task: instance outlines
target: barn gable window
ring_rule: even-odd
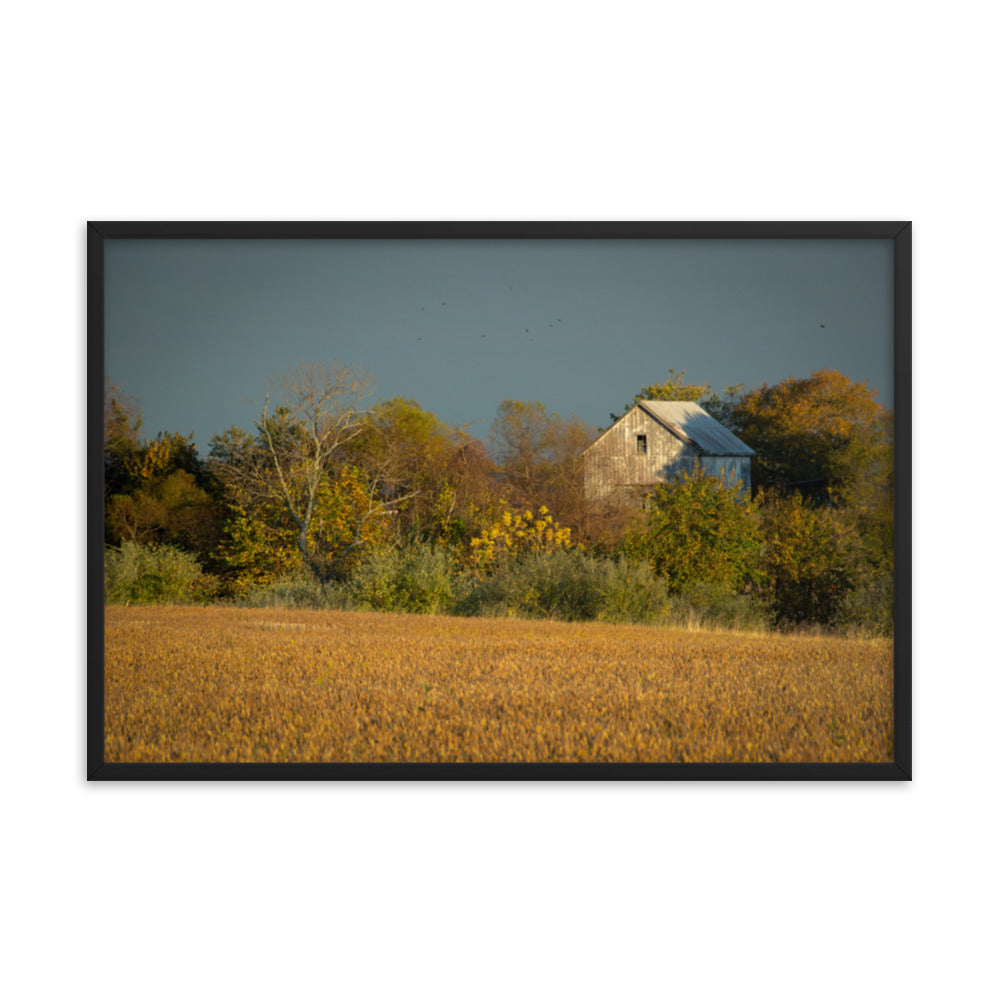
[[[636,454],[647,454],[647,436],[644,434],[638,434],[636,437]]]

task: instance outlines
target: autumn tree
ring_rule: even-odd
[[[754,481],[764,487],[824,480],[835,499],[849,502],[865,484],[885,477],[891,472],[891,442],[887,435],[889,427],[886,410],[876,400],[876,392],[834,370],[822,369],[805,378],[791,378],[772,386],[766,385],[745,394],[732,412],[737,435],[758,453],[754,463]]]
[[[217,556],[224,569],[225,589],[232,594],[244,594],[251,588],[295,572],[304,562],[298,545],[299,529],[290,512],[279,496],[267,497],[248,494],[234,484],[227,492],[228,518]],[[305,566],[321,582],[346,575],[353,570],[361,554],[386,542],[391,532],[388,517],[371,517],[370,484],[360,469],[344,465],[338,474],[329,476],[318,488],[310,539],[314,554],[312,563]]]
[[[761,587],[778,624],[833,623],[846,596],[861,582],[864,575],[863,543],[850,512],[826,506],[810,506],[798,493],[784,494],[774,493],[760,505],[763,538]]]
[[[372,377],[362,369],[338,365],[304,364],[292,370],[280,383],[281,403],[272,410],[269,395],[265,399],[254,437],[235,430],[213,440],[212,452],[213,466],[245,516],[251,520],[273,520],[276,510],[289,519],[299,557],[316,579],[325,584],[343,575],[350,557],[373,538],[373,523],[391,513],[408,495],[390,495],[380,477],[363,473],[349,464],[349,445],[369,427],[369,414],[360,404],[371,391]]]
[[[104,403],[105,469],[105,542],[114,546],[126,540],[145,546],[173,545],[194,553],[204,562],[209,561],[211,552],[218,540],[221,524],[218,487],[199,458],[192,439],[177,433],[160,432],[153,440],[141,440],[142,413],[137,401],[106,380]]]
[[[877,603],[881,629],[891,631],[892,576],[894,563],[894,473],[892,412],[877,402],[875,391],[833,369],[821,369],[804,378],[792,378],[745,393],[730,409],[732,431],[756,451],[753,475],[765,534],[763,590],[780,622],[834,624],[843,614],[859,620],[858,607]]]
[[[641,401],[682,401],[695,402],[713,417],[730,430],[734,429],[732,414],[744,391],[744,384],[740,384],[728,386],[721,395],[713,390],[709,384],[686,383],[686,371],[678,373],[673,369],[668,369],[668,378],[659,383],[652,383],[642,387],[621,412],[626,413]],[[622,414],[609,414],[612,423],[616,422]]]
[[[138,400],[126,394],[106,377],[104,387],[104,495],[106,501],[109,496],[123,492],[127,482],[129,463],[139,446],[139,434],[142,424],[142,414]]]
[[[695,474],[685,473],[658,486],[648,499],[645,521],[630,533],[622,547],[629,558],[647,560],[658,576],[664,578],[671,590],[682,593],[697,583],[729,592],[738,592],[756,578],[761,542],[755,505],[737,483],[728,483],[699,469]]]
[[[207,560],[219,537],[222,513],[216,498],[199,486],[195,475],[181,468],[177,468],[152,476],[131,492],[111,495],[106,508],[106,538],[114,545],[125,539],[141,545],[173,545],[192,552]]]
[[[142,415],[139,402],[136,398],[124,393],[119,385],[111,382],[109,378],[105,376],[104,391],[104,439],[106,444],[114,444],[127,439],[134,443],[138,441],[138,433],[142,425]]]
[[[434,537],[436,541],[462,548],[493,515],[505,494],[505,489],[500,480],[500,472],[485,444],[462,428],[454,428],[453,433],[453,444],[446,467],[444,480],[436,494],[434,505]]]
[[[710,395],[712,389],[709,385],[691,384],[685,383],[686,371],[677,373],[672,368],[668,370],[668,378],[660,383],[652,383],[641,388],[626,405],[620,414],[609,414],[612,424],[641,401],[651,400],[668,401],[689,401],[698,403]]]
[[[500,404],[490,432],[490,445],[496,462],[516,491],[523,497],[530,497],[544,471],[553,461],[556,442],[556,425],[559,419],[557,414],[549,413],[540,401],[526,402],[506,399]]]
[[[556,512],[562,522],[579,531],[589,514],[583,496],[583,451],[595,436],[595,429],[574,415],[565,420],[556,412],[547,411],[543,403],[508,400],[501,403],[491,429],[490,442],[499,467],[510,486],[513,499],[518,503],[536,507],[544,505]]]
[[[452,454],[457,445],[454,432],[412,399],[396,397],[377,403],[371,410],[362,432],[348,446],[349,459],[373,479],[379,481],[385,496],[392,498],[407,497],[397,504],[400,535],[413,538],[425,538],[433,533],[434,513],[438,495],[446,483]]]

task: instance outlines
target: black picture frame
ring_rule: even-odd
[[[912,569],[911,546],[912,522],[912,224],[906,222],[164,222],[88,222],[87,284],[88,334],[87,387],[87,715],[86,772],[87,780],[434,780],[594,781],[599,780],[912,780]],[[893,331],[895,439],[894,750],[892,763],[443,763],[117,763],[104,760],[103,415],[105,293],[104,243],[110,239],[338,239],[399,239],[498,238],[535,239],[873,239],[893,241]]]

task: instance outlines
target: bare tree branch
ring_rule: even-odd
[[[272,410],[270,392],[265,398],[259,421],[255,424],[257,439],[231,431],[228,440],[217,442],[214,465],[221,478],[260,505],[273,504],[285,510],[297,528],[297,546],[305,563],[318,578],[325,582],[331,553],[322,552],[313,530],[320,490],[336,478],[346,463],[345,446],[366,428],[369,417],[361,402],[371,392],[372,378],[363,369],[336,364],[300,364],[278,382],[282,403]],[[389,502],[375,499],[378,483],[372,481],[368,496],[368,511],[362,511],[351,546],[355,550],[361,542],[364,523]]]

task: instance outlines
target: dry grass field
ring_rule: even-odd
[[[653,762],[890,761],[892,756],[892,649],[889,642],[679,631],[642,626],[454,618],[366,613],[118,606],[106,608],[106,760],[114,762],[209,761],[457,762],[634,761]]]

